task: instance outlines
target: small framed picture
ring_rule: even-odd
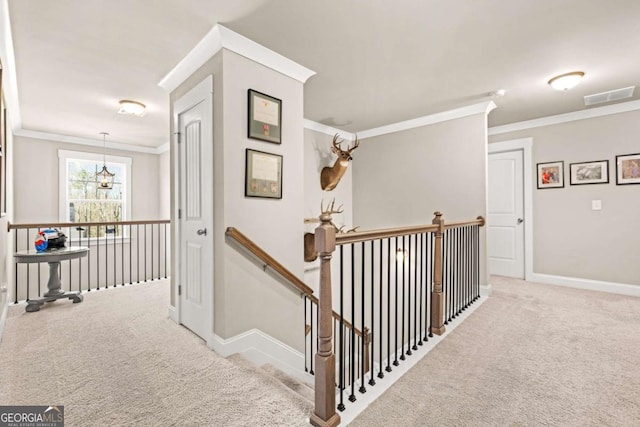
[[[248,137],[250,138],[278,144],[281,144],[281,130],[282,102],[281,100],[259,92],[249,88],[248,93]]]
[[[620,155],[616,156],[616,185],[633,184],[640,184],[640,153],[636,154]]]
[[[250,149],[246,149],[245,184],[245,197],[256,197],[282,199],[282,156]]]
[[[563,172],[564,168],[564,161],[556,161],[558,162],[537,163],[537,189],[556,188],[564,188],[564,176]]]
[[[608,169],[609,164],[609,160],[600,160],[602,161],[597,161],[577,163],[570,163],[570,185],[598,184],[603,183],[609,183],[609,173]]]

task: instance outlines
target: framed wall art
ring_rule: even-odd
[[[248,89],[248,137],[250,138],[278,144],[281,144],[281,135],[282,101],[278,99],[251,89]]]
[[[555,161],[557,162],[537,163],[537,189],[556,188],[564,188],[564,176],[563,172],[564,168],[564,161]]]
[[[282,199],[282,156],[250,149],[246,149],[245,184],[245,197],[256,197]]]
[[[571,163],[569,168],[570,172],[570,185],[598,184],[603,183],[609,183],[609,160],[600,160],[602,161],[597,161],[577,163]]]
[[[620,155],[616,156],[616,185],[633,184],[640,184],[640,153],[636,154]]]

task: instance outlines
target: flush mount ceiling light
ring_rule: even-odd
[[[146,106],[138,101],[128,100],[119,100],[120,108],[118,113],[123,114],[132,115],[140,117],[144,115],[145,110]]]
[[[584,77],[585,73],[581,71],[576,71],[564,74],[554,77],[548,81],[548,84],[552,86],[555,90],[565,91],[570,89],[576,86],[580,81]]]

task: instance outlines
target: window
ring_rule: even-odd
[[[106,156],[106,164],[110,172],[115,173],[113,189],[107,190],[99,189],[95,180],[95,174],[101,170],[105,159],[102,154],[59,150],[60,194],[60,221],[65,222],[79,223],[88,222],[99,222],[110,223],[129,220],[130,214],[130,178],[131,157]],[[117,236],[121,235],[122,231],[121,227],[107,227],[93,227],[83,230],[83,237],[104,237],[113,233]]]

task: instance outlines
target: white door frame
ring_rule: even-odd
[[[173,184],[173,207],[174,229],[172,246],[174,249],[172,260],[174,267],[172,270],[172,279],[174,286],[173,292],[175,307],[175,311],[170,313],[171,318],[175,321],[180,324],[182,319],[180,295],[178,286],[182,276],[182,272],[180,264],[181,254],[181,223],[179,217],[180,203],[181,199],[180,184],[180,149],[178,145],[179,117],[181,112],[183,112],[194,106],[205,99],[211,108],[213,107],[213,76],[208,76],[176,101],[173,104],[173,126],[174,133],[172,142]],[[209,301],[209,316],[208,323],[211,327],[210,333],[213,333],[213,322],[214,290],[212,289]],[[209,337],[203,337],[207,342]],[[214,117],[211,113],[211,121]]]
[[[533,141],[532,137],[493,143],[488,143],[488,154],[512,151],[522,151],[523,155],[523,170],[524,200],[524,246],[525,280],[533,280],[533,255],[534,251],[533,240],[533,183],[532,147]]]

